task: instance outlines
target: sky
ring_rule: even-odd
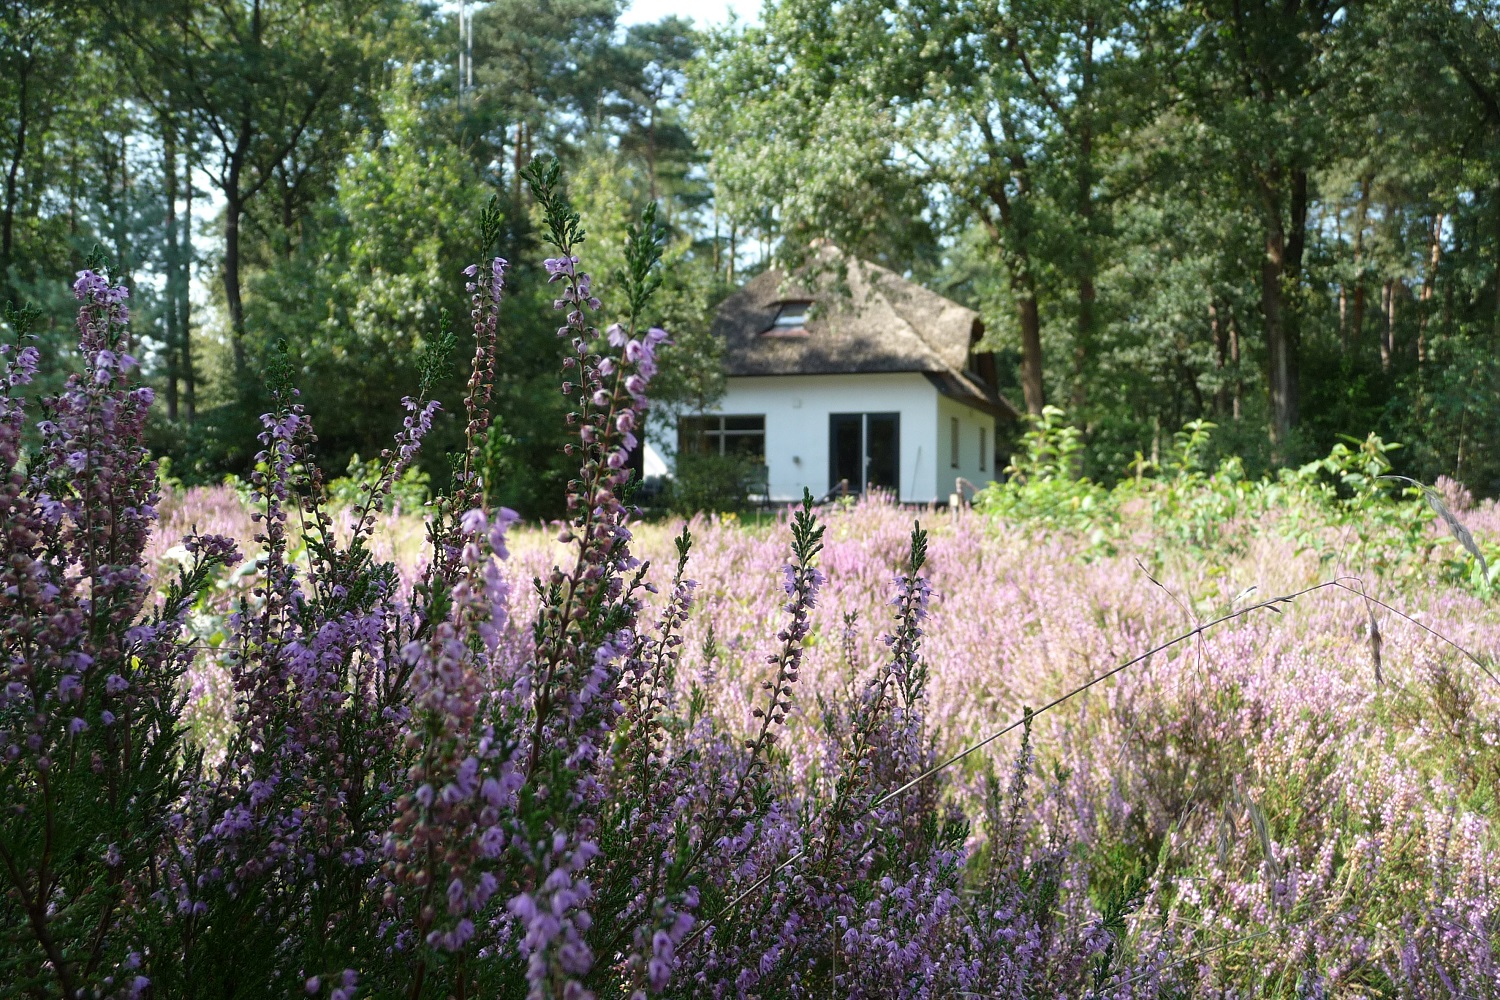
[[[743,21],[758,21],[763,0],[628,0],[627,8],[619,19],[619,23],[624,26],[640,23],[653,22],[674,14],[693,20],[698,28],[716,27],[725,23],[732,11]],[[440,10],[450,13],[458,8],[460,0],[438,0],[437,5]],[[478,0],[477,6],[483,6],[483,0]],[[476,6],[475,0],[470,0],[471,6]]]
[[[674,14],[693,20],[700,29],[721,25],[727,20],[731,9],[742,20],[757,20],[761,7],[761,0],[633,0],[620,19],[621,25],[655,21]]]

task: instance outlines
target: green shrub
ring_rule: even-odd
[[[1022,439],[1022,452],[1012,458],[1005,481],[992,484],[975,497],[975,506],[997,517],[1087,539],[1086,555],[1113,554],[1128,531],[1147,523],[1158,561],[1174,550],[1191,550],[1195,558],[1213,561],[1242,552],[1247,541],[1261,532],[1276,532],[1331,566],[1353,568],[1390,580],[1424,579],[1441,549],[1443,577],[1484,596],[1491,593],[1500,573],[1458,522],[1435,489],[1393,474],[1390,454],[1403,447],[1371,433],[1363,439],[1344,437],[1325,458],[1259,478],[1248,478],[1240,458],[1230,455],[1211,470],[1207,459],[1216,425],[1197,419],[1175,434],[1171,452],[1161,463],[1136,455],[1135,476],[1108,489],[1078,474],[1083,447],[1080,430],[1067,424],[1065,412],[1049,405]],[[1432,530],[1434,512],[1448,526],[1448,536]]]
[[[354,505],[364,500],[379,477],[383,462],[377,459],[364,462],[357,453],[351,456],[345,475],[330,482],[328,488],[331,501],[339,505]],[[396,480],[391,489],[389,504],[399,511],[419,511],[431,495],[430,476],[415,466],[411,466]]]
[[[734,455],[680,453],[677,458],[675,475],[665,495],[667,507],[675,513],[689,515],[699,512],[729,512],[743,510],[748,504],[752,484],[761,474],[761,464],[753,459]]]

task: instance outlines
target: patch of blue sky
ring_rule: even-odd
[[[761,12],[762,0],[632,0],[620,17],[619,22],[622,26],[654,22],[673,15],[692,20],[697,28],[704,29],[721,26],[730,20],[731,13],[741,21],[758,21]]]

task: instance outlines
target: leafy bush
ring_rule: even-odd
[[[1104,539],[1099,525],[1110,523],[1117,516],[1110,506],[1112,496],[1108,490],[1077,474],[1082,446],[1081,432],[1066,423],[1064,411],[1049,404],[1022,439],[1022,450],[1004,470],[1004,479],[990,485],[975,496],[973,504],[1002,516],[1036,521],[1048,527],[1095,533],[1095,542]]]
[[[1150,526],[1153,543],[1200,560],[1220,560],[1243,549],[1253,535],[1270,532],[1292,540],[1330,566],[1394,581],[1428,579],[1438,551],[1445,553],[1438,566],[1442,576],[1488,596],[1497,580],[1496,559],[1486,555],[1463,529],[1438,490],[1393,474],[1389,455],[1402,447],[1371,433],[1365,439],[1347,438],[1335,444],[1326,458],[1255,480],[1246,477],[1240,458],[1230,455],[1210,470],[1206,459],[1216,425],[1197,419],[1175,434],[1170,456],[1159,465],[1136,455],[1136,476],[1107,489],[1075,474],[1081,438],[1060,409],[1049,407],[1022,438],[1023,452],[1012,459],[1005,480],[990,485],[975,498],[975,506],[995,516],[1084,538],[1092,554],[1114,553],[1127,535],[1142,525]],[[1433,513],[1450,530],[1447,538],[1433,531]]]
[[[757,469],[757,463],[740,456],[682,452],[677,456],[675,472],[667,491],[667,506],[675,513],[689,515],[699,512],[735,512],[744,509],[748,503],[751,480]]]
[[[378,460],[362,461],[357,453],[350,458],[345,476],[332,480],[328,487],[329,500],[336,505],[350,506],[359,503],[369,492],[381,475],[381,464]],[[431,476],[414,466],[408,468],[391,484],[389,498],[397,510],[419,511],[429,498],[431,490]]]

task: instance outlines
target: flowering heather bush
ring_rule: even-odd
[[[1224,524],[1237,552],[1159,553],[1156,537],[1121,536],[1117,555],[1101,555],[1088,539],[962,511],[933,518],[924,569],[932,594],[921,650],[929,673],[922,715],[940,761],[1152,647],[1266,597],[1365,574],[1368,595],[1413,615],[1418,623],[1331,587],[1223,624],[1131,667],[1033,720],[1034,765],[1016,813],[1025,866],[1054,865],[1058,923],[1104,940],[1081,975],[1153,995],[1292,996],[1299,987],[1329,995],[1500,996],[1491,956],[1500,939],[1493,887],[1500,868],[1492,802],[1500,775],[1500,687],[1491,676],[1500,630],[1495,610],[1467,588],[1380,577],[1355,564],[1332,564],[1273,525]],[[837,773],[826,757],[828,727],[883,658],[891,572],[906,561],[910,513],[874,499],[827,514],[820,567],[828,576],[815,609],[783,746],[792,778],[830,802]],[[742,583],[775,571],[782,549],[780,534],[725,521],[694,523],[698,612],[684,628],[686,659],[703,665],[682,680],[684,695],[746,736],[769,646],[760,624],[776,610],[771,595]],[[948,793],[971,819],[961,900],[980,886],[1010,813],[1019,728],[950,768]],[[1482,547],[1500,535],[1500,509],[1454,504]],[[518,535],[515,572],[522,578],[552,555],[538,535]],[[663,528],[638,532],[638,551],[660,563],[672,548]],[[1478,663],[1425,629],[1450,637],[1478,658]],[[1038,886],[1047,868],[1009,883]]]
[[[467,268],[476,347],[466,403],[469,445],[448,492],[428,506],[426,555],[411,574],[375,559],[372,536],[391,493],[416,454],[436,408],[422,387],[363,499],[339,525],[311,450],[314,434],[285,370],[267,375],[277,407],[265,416],[251,499],[253,563],[237,585],[220,574],[240,557],[227,536],[189,534],[179,576],[154,601],[146,557],[158,499],[155,469],[140,443],[150,390],[130,387],[125,292],[92,270],[79,275],[81,372],[41,408],[36,448],[22,455],[27,416],[18,393],[38,364],[24,334],[5,350],[4,457],[6,471],[3,702],[5,991],[28,995],[641,996],[654,993],[912,995],[987,980],[982,949],[1011,951],[1016,919],[970,928],[957,917],[965,827],[931,782],[896,803],[888,790],[932,761],[921,717],[922,534],[915,532],[887,661],[828,733],[823,754],[839,775],[826,804],[791,780],[777,737],[785,731],[823,575],[817,564],[823,531],[808,508],[794,521],[779,632],[748,739],[679,702],[676,676],[696,586],[685,575],[691,536],[682,534],[672,588],[654,625],[641,620],[649,588],[621,498],[663,332],[637,328],[656,280],[657,231],[649,214],[627,249],[626,321],[600,333],[589,318],[600,306],[575,252],[584,234],[555,190],[556,171],[538,167],[531,179],[557,255],[546,262],[569,346],[562,391],[575,400],[577,474],[560,538],[572,557],[536,577],[525,621],[514,618],[511,581],[502,571],[512,512],[484,509],[475,451],[486,430],[506,261],[492,257]],[[187,740],[185,699],[209,693],[187,669],[223,673],[213,692],[225,724]],[[1022,947],[1039,966],[1060,949]],[[492,245],[499,220],[486,213],[483,242]]]
[[[309,450],[314,434],[285,372],[275,372],[249,514],[224,487],[162,501],[139,432],[150,392],[130,387],[122,291],[91,272],[80,276],[82,373],[28,425],[19,392],[38,364],[26,341],[6,346],[0,456],[5,462],[0,898],[4,995],[433,997],[1500,996],[1493,803],[1500,772],[1497,686],[1485,677],[1498,623],[1472,589],[1414,590],[1407,575],[1372,578],[1367,601],[1328,586],[1201,630],[1197,626],[1245,608],[1244,587],[1295,593],[1345,569],[1287,532],[1224,531],[1244,545],[1198,563],[1116,532],[1113,555],[1081,536],[960,513],[927,515],[925,527],[878,498],[819,514],[808,503],[768,531],[697,519],[676,532],[635,522],[624,495],[663,332],[641,328],[659,256],[649,215],[629,241],[622,322],[601,332],[577,220],[557,193],[555,169],[536,167],[530,179],[546,219],[578,468],[565,524],[521,532],[511,511],[486,509],[475,448],[484,435],[506,262],[490,257],[467,268],[475,346],[467,408],[470,447],[422,518],[423,552],[412,555],[413,522],[385,511],[436,410],[420,391],[362,499],[336,510]],[[1487,507],[1464,515],[1485,541],[1500,524]],[[1134,665],[1063,702],[1057,700],[1125,662]],[[1419,625],[1385,607],[1420,603]],[[1161,636],[1192,637],[1144,655]]]

